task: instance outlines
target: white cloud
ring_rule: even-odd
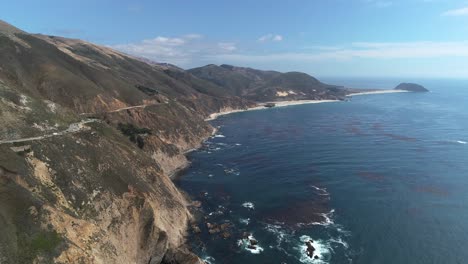
[[[282,41],[283,39],[284,38],[280,35],[275,35],[272,40],[275,41]]]
[[[280,62],[284,61],[295,62],[344,60],[361,59],[375,59],[379,60],[396,59],[413,59],[459,57],[468,57],[468,41],[460,42],[404,42],[400,43],[370,42],[356,42],[344,47],[329,47],[327,50],[322,47],[318,49],[307,52],[294,52],[261,54],[221,54],[213,56],[212,58],[218,60],[234,61],[240,63],[263,62]]]
[[[262,36],[259,38],[258,39],[259,42],[270,42],[268,41],[278,42],[283,40],[283,36],[282,35],[274,34],[267,34],[263,36]]]
[[[464,8],[455,9],[446,11],[447,12],[442,13],[442,16],[467,16],[468,14],[468,7],[464,7]]]
[[[159,36],[153,39],[143,40],[142,44],[143,43],[147,45],[155,45],[174,46],[178,46],[182,45],[186,43],[186,39],[178,38],[171,38]]]
[[[154,38],[143,40],[139,42],[124,44],[113,45],[109,47],[125,52],[128,54],[147,58],[159,62],[163,62],[175,64],[182,67],[192,66],[194,62],[198,62],[207,56],[218,54],[229,54],[237,50],[236,43],[230,42],[212,42],[205,40],[203,36],[199,34],[188,34],[182,36],[174,37],[158,36]]]
[[[299,68],[295,70],[314,65],[333,65],[338,68],[342,65],[397,65],[395,70],[402,68],[410,62],[419,62],[428,69],[422,68],[420,63],[414,70],[418,70],[422,73],[431,70],[431,74],[443,67],[448,76],[457,72],[461,75],[459,66],[440,66],[438,61],[455,61],[459,63],[468,58],[468,41],[440,42],[430,41],[408,42],[357,42],[336,46],[308,46],[301,49],[295,49],[288,52],[266,52],[253,48],[249,50],[238,48],[237,43],[224,41],[217,42],[209,41],[201,37],[186,36],[170,37],[161,36],[139,42],[112,46],[111,47],[130,54],[151,59],[155,61],[171,63],[186,68],[212,63],[224,63],[264,67],[265,66],[278,69],[286,65],[291,65]]]

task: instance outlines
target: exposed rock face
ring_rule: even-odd
[[[421,85],[413,83],[402,83],[395,87],[395,90],[404,90],[412,92],[430,92],[426,88]]]
[[[307,247],[306,252],[307,250],[307,254],[311,259],[314,255],[314,253],[315,249],[313,245],[312,244],[313,241],[308,241],[305,243]]]
[[[163,257],[168,249],[178,248],[184,244],[185,227],[191,216],[186,207],[186,201],[173,184],[154,164],[153,160],[142,152],[137,150],[118,133],[99,123],[94,129],[95,135],[85,132],[32,143],[30,152],[19,155],[3,144],[0,165],[6,173],[2,173],[2,197],[1,201],[2,215],[6,222],[1,231],[13,240],[1,245],[11,245],[14,240],[17,247],[6,250],[1,254],[9,259],[4,263],[37,262],[77,263],[81,261],[88,263],[147,263],[150,258]],[[115,144],[115,139],[119,140],[120,144]]]

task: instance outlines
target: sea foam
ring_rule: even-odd
[[[324,196],[328,196],[330,195],[327,190],[326,188],[322,188],[312,185],[311,186],[312,188],[316,190],[318,195]]]
[[[238,240],[238,246],[247,251],[248,251],[253,254],[259,254],[264,250],[260,245],[260,244],[255,245],[255,249],[252,249],[248,247],[250,243],[251,240],[254,240],[258,242],[253,235],[249,235],[246,239],[242,239]]]
[[[245,202],[241,205],[244,207],[249,209],[254,210],[255,208],[254,204],[251,202]]]
[[[333,208],[330,212],[326,213],[322,213],[320,214],[324,219],[324,221],[318,222],[312,222],[308,224],[299,224],[300,226],[305,225],[318,225],[326,227],[330,226],[335,224],[335,223],[332,218],[335,211]]]
[[[207,256],[203,258],[203,261],[207,264],[213,264],[215,263],[215,259],[214,258],[210,256]]]
[[[241,218],[240,217],[239,222],[245,225],[249,225],[250,221],[250,218]]]

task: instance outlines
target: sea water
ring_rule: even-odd
[[[431,93],[404,93],[356,96],[345,102],[302,105],[239,113],[220,117],[212,122],[212,126],[219,127],[218,134],[208,140],[201,149],[190,154],[192,165],[176,183],[194,199],[202,202],[199,224],[203,233],[190,235],[189,241],[194,251],[210,263],[405,263],[468,263],[468,81],[437,81],[424,80],[420,81]],[[391,80],[333,80],[338,84],[364,88],[390,88],[398,84]],[[221,225],[227,222],[229,227],[209,235],[206,223]],[[311,240],[317,259],[307,256],[306,243]],[[248,247],[252,238],[258,243],[254,249]]]

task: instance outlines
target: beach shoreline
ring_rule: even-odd
[[[242,109],[234,109],[210,114],[208,118],[204,119],[206,121],[211,121],[216,119],[220,116],[226,115],[234,113],[250,111],[261,110],[266,110],[268,109],[282,107],[296,105],[308,104],[327,103],[336,102],[340,102],[340,100],[293,100],[289,101],[278,101],[270,102],[258,103],[256,106],[248,108]],[[269,107],[265,106],[268,104],[275,104],[275,106],[273,107]]]
[[[264,110],[274,108],[289,106],[307,104],[327,103],[336,102],[340,102],[344,100],[290,100],[288,101],[276,101],[259,103],[253,107],[242,109],[233,109],[219,112],[210,114],[204,121],[211,121],[216,119],[220,116],[241,112],[260,110]],[[402,90],[376,90],[372,91],[351,93],[345,96],[348,97],[358,96],[365,95],[383,94],[394,93],[405,93],[410,91]],[[266,104],[274,104],[274,107],[267,107]]]
[[[394,90],[379,90],[364,92],[351,93],[345,96],[350,97],[364,95],[382,94],[395,93],[406,93],[410,91],[402,90],[396,90],[392,89]]]

